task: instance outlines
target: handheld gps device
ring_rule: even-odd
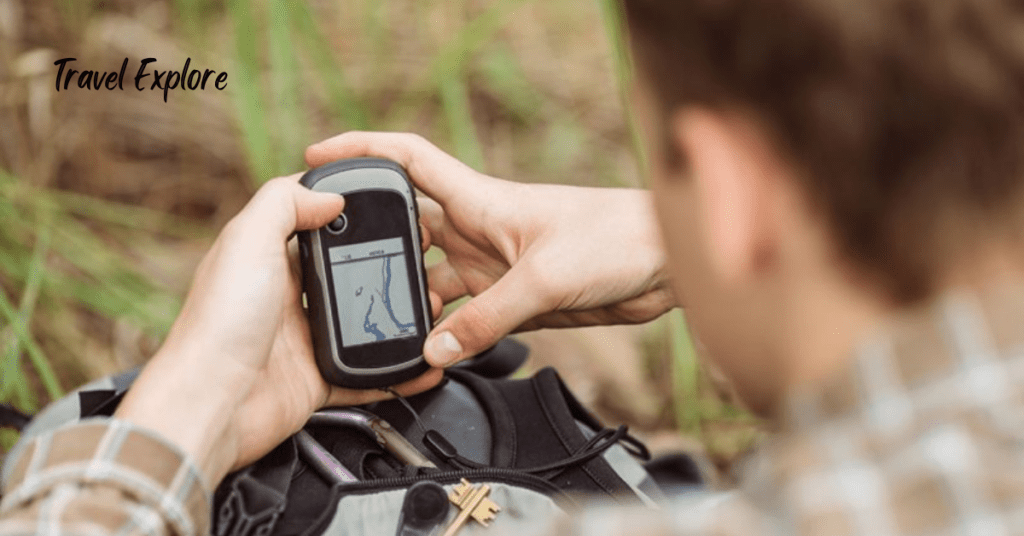
[[[389,386],[415,377],[430,369],[423,356],[423,344],[432,325],[425,270],[422,257],[418,210],[413,189],[404,169],[393,161],[375,158],[356,158],[337,161],[308,171],[299,182],[311,190],[341,194],[347,199],[344,211],[338,218],[320,229],[299,233],[303,283],[315,357],[322,376],[332,385],[355,388],[376,388]]]

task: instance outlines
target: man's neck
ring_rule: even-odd
[[[795,287],[781,347],[786,356],[786,372],[783,376],[783,384],[772,406],[772,413],[789,393],[823,384],[830,378],[844,369],[853,358],[853,350],[859,341],[884,321],[894,309],[880,297],[867,293],[860,286],[837,280],[807,278]]]
[[[793,299],[783,348],[788,357],[788,370],[776,405],[789,393],[823,384],[844,370],[854,357],[854,348],[875,329],[883,327],[896,316],[928,305],[921,303],[904,306],[896,306],[881,294],[868,292],[873,287],[862,281],[854,281],[844,275],[832,274],[826,277],[806,278],[794,285]],[[937,289],[925,303],[953,291],[982,292],[1007,281],[1024,281],[1024,271],[1004,249],[977,256],[969,266],[949,272],[940,282]]]

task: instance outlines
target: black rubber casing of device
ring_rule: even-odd
[[[315,357],[319,370],[327,382],[337,386],[368,389],[390,386],[419,376],[430,368],[423,357],[423,344],[432,324],[426,274],[422,255],[418,208],[414,191],[404,169],[393,161],[376,158],[353,158],[334,162],[308,171],[299,181],[311,190],[338,193],[347,199],[343,213],[348,222],[341,233],[330,232],[327,227],[298,233],[303,283]],[[344,347],[338,310],[346,305],[337,303],[329,252],[331,247],[355,244],[390,238],[402,238],[417,331],[414,336]]]

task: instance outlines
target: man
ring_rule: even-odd
[[[741,489],[727,495],[690,497],[661,516],[595,508],[568,522],[558,533],[896,534],[1024,532],[1024,427],[1022,421],[1024,281],[1020,244],[1024,172],[1024,5],[1014,0],[623,0],[638,70],[634,101],[651,162],[653,193],[519,184],[482,176],[412,134],[347,133],[307,149],[309,165],[366,154],[400,161],[430,200],[422,203],[427,239],[446,251],[446,260],[428,272],[435,315],[444,303],[470,293],[475,297],[436,326],[425,349],[428,360],[439,368],[474,354],[513,329],[645,321],[681,304],[708,353],[753,408],[773,420],[777,432],[743,474]],[[253,461],[299,427],[320,405],[366,402],[377,394],[328,388],[316,373],[285,242],[292,231],[322,226],[342,210],[343,200],[302,190],[293,178],[272,180],[227,227],[200,266],[185,306],[163,346],[111,421],[79,425],[38,441],[20,454],[8,476],[0,533],[33,532],[37,528],[204,532],[209,515],[205,494],[229,469]],[[436,369],[399,390],[420,391],[439,380]]]

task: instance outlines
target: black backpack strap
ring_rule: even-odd
[[[548,367],[538,372],[534,377],[532,383],[543,413],[555,434],[566,450],[572,452],[579,450],[587,441],[579,427],[579,421],[596,432],[606,427],[592,414],[584,408],[568,389],[554,368]],[[581,465],[580,470],[604,491],[617,499],[633,494],[632,489],[601,456]],[[571,475],[564,478],[572,479]]]
[[[514,417],[507,398],[496,386],[498,382],[488,378],[477,375],[470,370],[451,368],[446,373],[453,379],[466,386],[476,397],[487,416],[493,440],[490,465],[494,467],[505,468],[515,467],[518,448],[518,435]]]
[[[678,494],[697,489],[706,485],[705,478],[700,466],[693,457],[684,453],[672,453],[663,455],[653,459],[644,465],[651,477],[664,492],[670,494]]]
[[[84,389],[78,392],[80,412],[81,418],[97,416],[112,416],[128,390],[137,378],[141,371],[141,367],[137,367],[108,378],[110,389]]]
[[[213,533],[217,536],[263,536],[271,533],[287,506],[287,496],[298,461],[297,449],[293,438],[289,438],[270,453],[253,464],[225,478],[216,491],[214,504],[219,505],[213,517],[214,527]]]
[[[510,410],[513,424],[515,451],[513,468],[527,470],[559,463],[573,458],[593,446],[580,428],[580,422],[597,432],[605,428],[596,418],[582,410],[582,406],[569,393],[553,368],[544,368],[529,379],[485,382],[499,393]],[[592,456],[583,461],[566,466],[550,477],[550,482],[560,489],[581,493],[613,497],[617,500],[629,502],[621,497],[635,496],[633,490],[615,471],[602,456]]]
[[[20,432],[28,423],[31,419],[30,416],[7,404],[0,404],[0,428],[10,428]]]
[[[490,348],[473,357],[458,364],[450,370],[467,370],[486,378],[497,379],[507,378],[522,367],[529,355],[529,347],[522,343],[510,338],[504,338]]]

